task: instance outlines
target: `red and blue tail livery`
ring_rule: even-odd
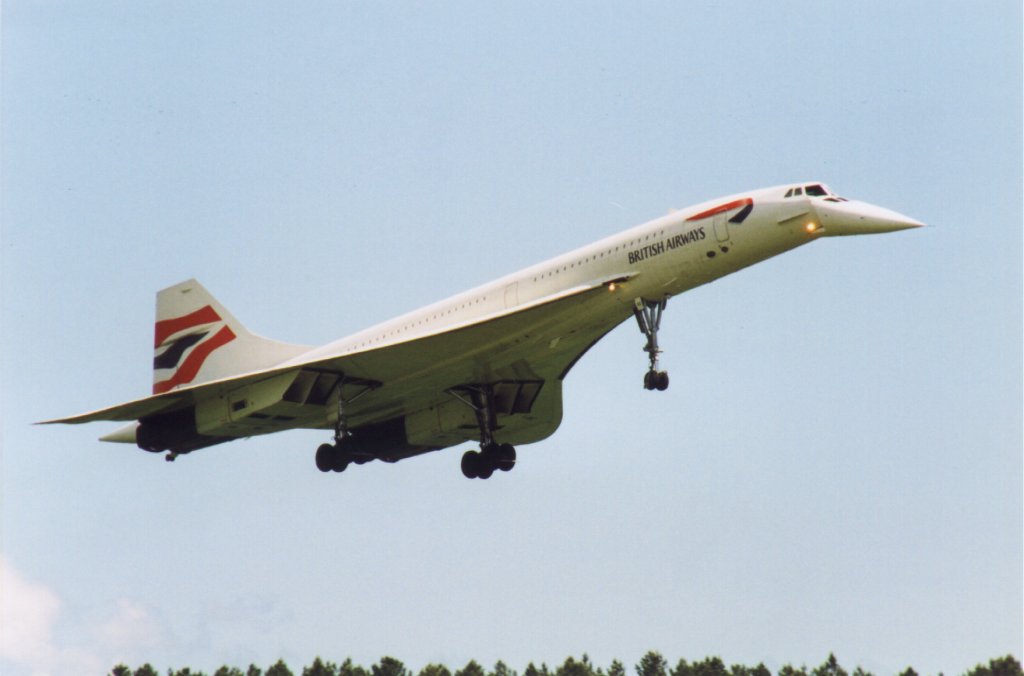
[[[262,338],[251,333],[199,283],[193,278],[157,293],[152,390],[154,395],[164,394],[190,385],[213,381],[270,367],[305,351],[306,346],[292,346]]]
[[[153,393],[158,394],[169,391],[175,387],[193,382],[207,358],[215,351],[238,337],[209,304],[197,310],[184,316],[157,321],[155,327],[155,344]]]

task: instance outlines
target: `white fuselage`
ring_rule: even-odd
[[[630,229],[366,329],[303,354],[296,361],[338,356],[412,340],[469,324],[595,280],[628,275],[631,279],[629,295],[621,297],[622,319],[628,318],[634,297],[653,299],[676,295],[816,239],[825,233],[811,198],[783,199],[784,187],[758,190],[721,198],[673,212]],[[698,218],[694,218],[716,207],[745,199],[753,200],[753,211],[740,223],[729,223],[737,209]],[[817,226],[809,231],[808,222]]]

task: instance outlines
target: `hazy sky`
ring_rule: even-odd
[[[194,668],[352,658],[367,666],[388,653],[417,670],[427,663],[560,663],[569,655],[633,664],[650,648],[674,660],[719,655],[727,662],[819,665],[833,650],[844,667],[954,674],[1022,647],[1022,13],[1020,2],[833,2],[47,3],[7,0],[2,11],[2,669],[6,675],[100,673],[118,661]],[[929,223],[928,230],[818,242],[671,300],[660,337],[673,386],[665,393],[643,391],[644,339],[630,321],[588,353],[565,381],[565,421],[552,439],[521,448],[515,472],[469,482],[458,471],[462,447],[391,465],[372,463],[335,476],[316,471],[312,453],[330,434],[303,430],[217,446],[171,463],[129,446],[97,442],[116,425],[32,427],[30,423],[136,399],[149,391],[154,293],[194,275],[255,332],[293,342],[322,343],[681,207],[737,191],[809,179]]]

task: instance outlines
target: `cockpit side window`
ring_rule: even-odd
[[[801,187],[796,187],[794,191],[794,195],[797,196],[801,196],[803,193],[803,188]]]
[[[809,196],[825,196],[829,193],[820,185],[810,185],[806,187],[806,194]]]
[[[788,198],[792,196],[794,192],[794,188],[791,188],[785,193],[784,198]]]

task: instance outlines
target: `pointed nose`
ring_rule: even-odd
[[[864,202],[856,201],[845,202],[832,202],[816,205],[820,220],[826,235],[837,236],[884,233],[923,227],[926,224],[891,210]]]

